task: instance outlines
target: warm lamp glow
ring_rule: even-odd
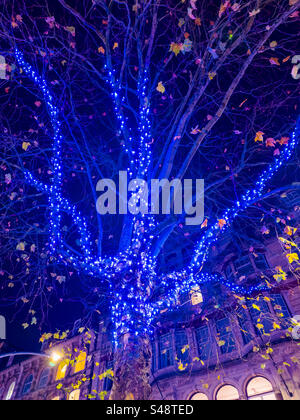
[[[50,363],[51,365],[55,365],[62,357],[61,354],[60,354],[57,352],[53,352],[52,354],[51,352],[50,359]]]

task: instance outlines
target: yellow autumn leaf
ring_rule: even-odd
[[[27,150],[31,144],[28,142],[23,142],[22,144],[22,148],[24,151],[28,151]]]
[[[292,236],[297,230],[298,229],[287,225],[284,230],[284,231],[287,235]]]
[[[287,254],[286,257],[287,257],[290,264],[294,262],[294,261],[298,261],[299,259],[299,257],[297,253],[289,253],[291,254]]]
[[[265,133],[261,131],[259,131],[256,133],[255,142],[263,142],[263,136]]]
[[[16,249],[19,251],[24,251],[25,249],[25,244],[26,246],[25,242],[21,242],[17,245]]]
[[[172,42],[170,45],[170,49],[169,51],[173,52],[175,55],[176,57],[182,50],[182,45],[183,44],[179,43]]]

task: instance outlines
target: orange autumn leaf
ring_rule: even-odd
[[[267,138],[266,143],[266,147],[275,147],[275,144],[276,142],[274,138]]]
[[[219,221],[218,219],[218,224],[221,230],[226,224],[226,220],[222,219],[220,219]]]
[[[263,142],[263,136],[265,133],[261,131],[259,131],[256,133],[255,142]]]
[[[274,57],[271,57],[270,60],[269,60],[272,65],[275,65],[280,66],[280,64],[278,58]]]

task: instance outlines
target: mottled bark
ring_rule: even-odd
[[[148,400],[151,392],[151,387],[149,383],[151,364],[151,358],[152,354],[150,341],[148,337],[137,337],[128,334],[122,337],[115,353],[114,364],[114,374],[113,387],[110,396],[110,400]]]

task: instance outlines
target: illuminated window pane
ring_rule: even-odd
[[[65,360],[61,362],[58,368],[56,377],[56,381],[61,380],[65,378],[67,369],[69,364],[69,360]]]
[[[208,400],[208,397],[203,393],[198,393],[194,394],[191,398],[191,400],[200,400],[205,401],[203,400]]]
[[[80,390],[78,389],[79,390],[75,390],[71,392],[69,396],[69,400],[79,400],[80,398]]]
[[[237,400],[239,399],[239,395],[238,390],[234,387],[230,385],[225,385],[218,391],[216,400]]]
[[[83,371],[85,369],[87,354],[86,352],[80,352],[79,357],[78,355],[77,361],[75,365],[75,369],[74,372],[77,373]]]
[[[203,296],[201,292],[201,290],[199,286],[195,286],[191,291],[190,293],[191,297],[191,301],[192,305],[196,305],[202,303],[203,303]]]
[[[276,400],[276,397],[271,383],[266,379],[262,377],[254,377],[249,383],[247,387],[247,395],[249,400]]]
[[[11,383],[5,398],[5,400],[11,400],[11,398],[12,398],[16,383],[15,381]]]

